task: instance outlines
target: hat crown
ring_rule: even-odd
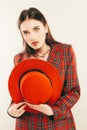
[[[20,81],[20,89],[21,93],[25,100],[26,98],[30,103],[34,104],[38,104],[47,102],[50,98],[52,93],[52,86],[50,80],[45,74],[38,71],[30,71],[23,75]]]

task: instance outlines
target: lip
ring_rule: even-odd
[[[38,44],[38,41],[36,41],[34,42],[30,43],[35,46]]]

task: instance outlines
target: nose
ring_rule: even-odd
[[[35,39],[35,34],[33,33],[32,32],[29,36],[30,41],[34,41]]]

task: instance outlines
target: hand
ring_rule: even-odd
[[[9,107],[8,111],[9,115],[13,116],[14,117],[19,117],[26,111],[24,109],[26,106],[24,102],[21,102],[16,104],[14,103]]]
[[[25,104],[29,107],[33,109],[43,113],[49,116],[53,115],[53,111],[51,107],[50,106],[46,104],[42,104],[36,105],[30,103],[26,101]]]

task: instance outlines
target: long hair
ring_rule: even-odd
[[[20,31],[20,26],[22,22],[26,20],[27,18],[30,19],[34,19],[39,21],[45,26],[47,24],[48,24],[46,19],[42,13],[37,9],[32,7],[32,8],[27,9],[29,10],[23,10],[20,14],[18,21],[18,27]],[[48,27],[48,33],[46,35],[46,40],[45,38],[46,44],[50,45],[54,43],[58,43],[59,42],[55,41],[50,31],[49,26]],[[23,43],[25,47],[25,52],[29,53],[27,54],[33,53],[33,49],[26,43],[24,39],[23,38]]]

